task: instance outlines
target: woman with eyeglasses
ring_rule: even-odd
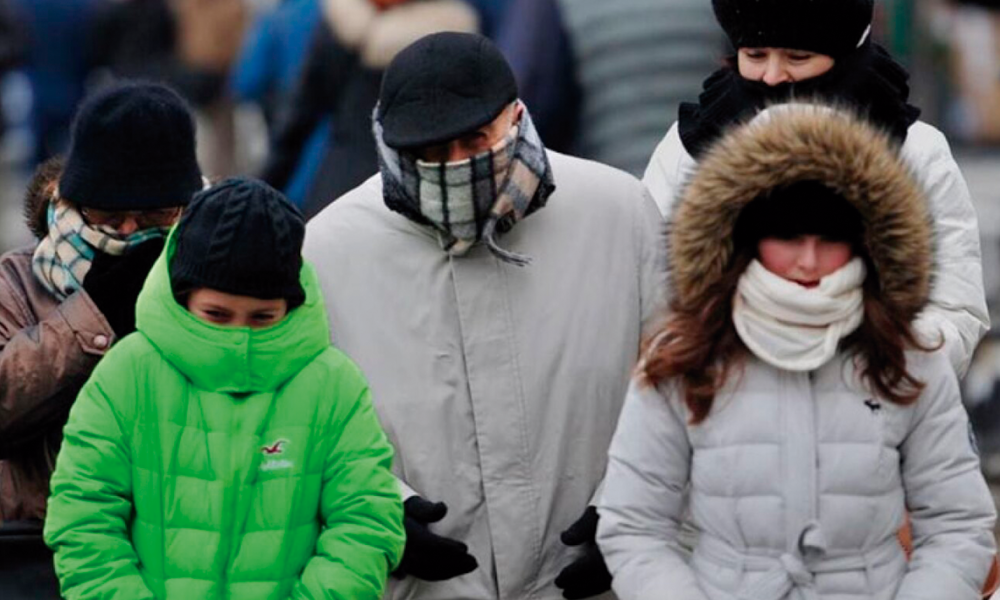
[[[820,99],[855,112],[891,137],[896,150],[918,178],[928,198],[931,215],[937,227],[935,261],[940,266],[931,292],[930,303],[917,320],[917,330],[944,337],[946,353],[960,378],[967,369],[976,346],[989,327],[982,272],[977,216],[965,181],[941,132],[919,119],[920,110],[909,103],[909,73],[873,40],[872,28],[875,0],[712,0],[716,18],[737,53],[706,79],[697,102],[681,105],[678,120],[654,152],[643,179],[668,221],[687,181],[712,144],[733,127],[746,122],[766,106],[795,99]]]
[[[51,474],[70,406],[99,360],[118,340],[135,330],[135,301],[154,262],[163,249],[165,232],[176,222],[192,195],[202,187],[202,177],[196,160],[194,124],[189,108],[175,92],[162,85],[125,83],[100,91],[81,105],[73,126],[71,147],[66,159],[42,164],[28,188],[25,211],[29,226],[39,241],[34,246],[12,251],[0,257],[0,599],[59,598],[51,554],[44,546],[41,535]]]

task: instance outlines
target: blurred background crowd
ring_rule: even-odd
[[[85,93],[116,77],[138,77],[168,82],[185,96],[198,113],[199,161],[211,179],[239,173],[257,175],[284,190],[309,216],[377,171],[376,158],[369,127],[382,71],[398,50],[417,37],[440,30],[475,30],[496,39],[513,66],[524,98],[548,147],[601,161],[641,175],[653,150],[676,117],[679,102],[697,99],[703,81],[730,53],[707,0],[0,0],[0,252],[31,241],[21,213],[25,182],[36,165],[66,149],[73,112]],[[966,398],[978,428],[987,473],[1000,481],[1000,0],[880,0],[874,36],[911,71],[914,103],[923,109],[923,118],[948,134],[979,211],[986,286],[996,331],[983,344],[966,381]]]

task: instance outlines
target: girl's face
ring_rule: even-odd
[[[287,300],[283,299],[268,300],[245,296],[234,295],[208,288],[199,288],[192,292],[187,298],[187,310],[207,323],[228,327],[249,327],[255,329],[265,328],[278,323],[287,315]]]
[[[835,60],[829,56],[807,51],[776,48],[740,48],[737,55],[739,73],[744,79],[763,82],[770,86],[776,86],[781,84],[802,81],[823,75],[833,67]]]
[[[762,239],[758,244],[758,256],[761,263],[767,270],[783,278],[809,288],[818,286],[822,278],[838,270],[849,262],[853,257],[852,247],[849,243],[841,241],[831,241],[816,235],[802,235],[791,239],[772,237]]]

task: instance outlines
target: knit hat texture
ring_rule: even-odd
[[[747,247],[755,249],[758,242],[765,238],[791,239],[803,235],[817,235],[826,239],[846,242],[860,246],[864,231],[860,213],[842,196],[824,184],[809,179],[777,188],[751,202],[742,210],[734,228],[734,242],[737,247]]]
[[[208,288],[231,294],[262,299],[287,299],[290,309],[301,305],[306,297],[300,283],[300,273],[303,263],[301,253],[305,230],[304,220],[298,209],[278,191],[260,181],[244,178],[232,178],[197,193],[178,224],[176,249],[169,265],[174,294],[200,288]]]
[[[130,82],[112,86],[94,94],[81,104],[72,126],[71,144],[59,185],[59,195],[80,206],[108,210],[143,210],[187,205],[193,194],[203,186],[195,151],[195,126],[189,107],[176,92],[161,84]]]
[[[712,0],[716,18],[735,48],[780,48],[810,51],[836,58],[847,55],[860,45],[872,23],[875,0]]]
[[[518,88],[513,72],[504,56],[488,38],[476,34],[445,32],[425,36],[400,52],[386,69],[381,87],[377,118],[383,127],[383,139],[388,146],[395,149],[408,149],[445,142],[474,131],[492,121],[518,97]]]

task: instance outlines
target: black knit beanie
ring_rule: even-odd
[[[193,194],[202,187],[202,179],[195,152],[195,127],[189,107],[176,92],[161,84],[130,82],[112,86],[96,93],[82,103],[73,122],[70,148],[59,184],[59,195],[80,206],[108,210],[143,210],[187,205]]]
[[[304,220],[298,209],[278,191],[260,181],[233,177],[196,194],[180,220],[176,230],[177,244],[169,267],[174,294],[178,295],[199,288],[208,288],[231,294],[262,299],[287,299],[290,310],[304,303],[305,295],[300,283],[301,253],[305,230]]]
[[[782,48],[814,52],[835,58],[845,56],[860,46],[873,21],[874,0],[712,0],[716,17],[735,49],[746,48]]]
[[[757,243],[764,238],[792,239],[802,235],[818,235],[830,240],[847,242],[859,250],[863,241],[864,226],[860,213],[840,194],[823,184],[815,181],[801,181],[777,189],[750,202],[741,212],[734,228],[734,242],[737,247],[755,250]]]

